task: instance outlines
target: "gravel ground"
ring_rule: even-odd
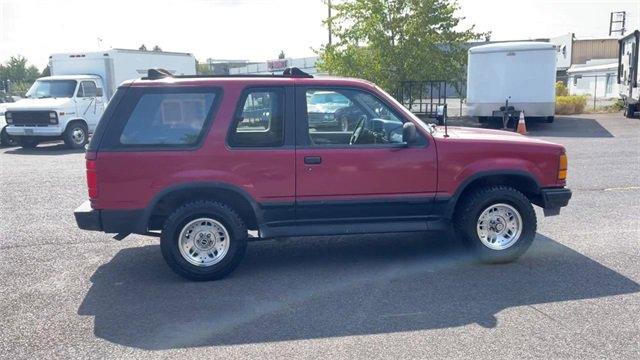
[[[311,358],[330,359],[365,358],[545,358],[640,358],[640,121],[626,119],[617,114],[559,117],[554,124],[529,124],[530,135],[565,144],[569,157],[569,184],[575,195],[559,217],[544,218],[538,208],[539,232],[531,250],[514,264],[491,266],[474,264],[456,244],[442,235],[426,237],[422,234],[307,238],[250,243],[245,261],[231,277],[220,282],[189,283],[170,272],[161,257],[157,240],[134,235],[118,243],[105,234],[77,230],[72,212],[86,197],[83,154],[52,144],[28,151],[15,148],[0,149],[0,358],[96,358],[201,357],[231,359],[242,358]]]

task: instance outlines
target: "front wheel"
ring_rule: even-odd
[[[166,220],[161,234],[161,248],[164,259],[174,272],[188,279],[198,281],[217,280],[225,277],[238,266],[244,255],[247,243],[247,229],[243,221],[235,211],[226,205],[218,202],[206,201],[197,201],[185,205],[175,210]]]
[[[343,132],[347,132],[349,129],[349,121],[347,117],[345,116],[341,116],[339,120],[340,130]]]
[[[82,149],[87,144],[88,140],[88,132],[87,128],[83,123],[79,122],[75,122],[68,125],[63,135],[63,139],[67,147],[71,149]]]
[[[464,242],[478,257],[482,262],[491,263],[504,263],[514,261],[528,249],[535,237],[537,222],[534,210],[529,200],[520,192],[513,188],[505,186],[490,186],[477,190],[465,199],[457,210],[454,221],[457,232]]]

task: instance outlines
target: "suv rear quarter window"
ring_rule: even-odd
[[[198,146],[209,128],[221,96],[221,91],[217,88],[130,88],[113,114],[109,128],[101,147],[105,149],[156,148],[192,148]]]

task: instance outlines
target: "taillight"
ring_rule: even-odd
[[[87,182],[89,198],[92,199],[96,199],[98,196],[98,182],[96,170],[96,160],[86,160],[86,170]]]
[[[558,175],[558,180],[566,180],[567,176],[568,165],[568,161],[566,153],[562,153],[560,156],[559,160]]]

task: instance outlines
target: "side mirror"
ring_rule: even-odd
[[[402,139],[405,144],[410,145],[417,141],[417,131],[415,125],[411,122],[405,122],[403,125],[403,128]]]
[[[103,88],[97,88],[96,91],[96,97],[102,97],[103,95]]]

